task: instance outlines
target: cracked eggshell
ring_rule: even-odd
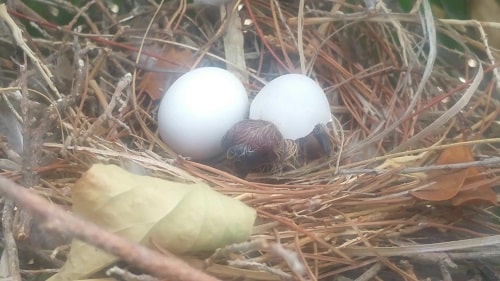
[[[329,102],[322,88],[313,80],[305,75],[297,74],[287,74],[274,79],[261,89],[254,99],[250,107],[249,118],[269,121],[275,124],[279,129],[285,138],[295,140],[304,137],[313,131],[315,126],[320,123],[325,124],[332,120]]]
[[[165,94],[160,104],[158,114],[158,127],[161,138],[178,154],[197,160],[204,160],[212,157],[222,152],[221,141],[226,132],[235,124],[245,118],[248,110],[248,97],[244,86],[236,76],[224,69],[213,67],[203,67],[191,71],[183,75],[171,85]]]

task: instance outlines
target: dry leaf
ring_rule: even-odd
[[[452,200],[452,205],[457,206],[468,204],[472,204],[476,206],[481,203],[489,203],[495,205],[497,204],[497,195],[495,191],[491,188],[492,187],[488,185],[480,188],[476,189],[467,190],[459,192]]]
[[[497,197],[496,193],[492,188],[492,184],[498,181],[498,178],[487,179],[482,175],[476,167],[472,167],[474,168],[470,168],[468,177],[467,177],[461,190],[452,200],[452,205],[458,206],[467,204],[468,205],[472,204],[477,205],[481,203],[486,203],[496,205],[497,203]]]
[[[153,100],[157,100],[161,98],[167,89],[168,85],[171,85],[181,74],[180,69],[190,70],[188,66],[194,62],[194,58],[191,52],[187,50],[177,50],[172,47],[161,51],[163,52],[159,56],[165,59],[163,60],[157,60],[151,67],[157,69],[170,70],[173,72],[147,72],[143,77],[139,85],[139,92],[146,92]]]
[[[237,200],[214,191],[207,185],[200,183],[192,184],[173,182],[151,177],[132,174],[116,166],[97,164],[84,174],[73,187],[72,196],[74,213],[110,231],[135,242],[140,242],[148,246],[159,246],[177,254],[195,254],[206,251],[211,251],[229,244],[245,241],[249,238],[256,215],[256,211]],[[75,240],[72,244],[68,260],[59,273],[48,280],[73,280],[85,278],[116,262],[116,258],[90,245]]]
[[[376,169],[390,169],[394,170],[411,166],[413,166],[417,165],[427,156],[428,152],[422,152],[422,153],[415,155],[410,155],[386,159],[382,164],[376,167]],[[414,173],[412,175],[411,174],[412,178],[424,179],[428,176],[424,173]]]
[[[440,174],[432,173],[432,175],[421,184],[423,185],[430,184],[430,186],[423,189],[411,192],[411,195],[419,199],[431,201],[441,201],[448,200],[452,198],[457,195],[464,182],[467,175],[467,170],[463,169],[465,170],[461,170],[444,174]]]
[[[386,159],[382,164],[377,167],[377,169],[395,169],[403,167],[406,167],[421,160],[426,156],[427,152],[425,152],[415,155],[411,155],[392,158]]]
[[[430,185],[423,189],[411,192],[411,195],[422,200],[437,201],[441,201],[448,200],[456,196],[462,187],[466,177],[468,176],[468,169],[460,169],[462,170],[446,171],[433,171],[429,172],[429,177],[421,185]],[[467,146],[453,146],[444,150],[436,161],[434,165],[440,165],[462,163],[474,161],[471,149]]]
[[[433,171],[429,173],[429,177],[423,184],[430,184],[430,186],[421,190],[410,192],[415,197],[423,200],[436,201],[451,200],[452,205],[460,205],[472,203],[476,204],[481,202],[486,203],[497,204],[497,199],[496,194],[491,187],[492,180],[485,180],[477,167],[469,167],[469,168],[458,170],[452,172],[444,171]],[[469,146],[454,146],[444,150],[434,165],[440,165],[462,163],[472,162],[474,159],[472,152]]]

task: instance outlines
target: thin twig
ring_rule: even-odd
[[[22,164],[21,168],[23,185],[27,188],[31,188],[37,184],[37,178],[34,169],[37,165],[37,158],[35,154],[34,147],[32,125],[33,114],[32,113],[32,108],[30,108],[30,102],[28,90],[27,57],[24,54],[24,63],[19,65],[20,73],[20,84],[22,97],[21,100],[21,114],[23,119],[22,128],[23,143],[22,160]],[[32,219],[31,215],[22,209],[19,212],[19,221],[16,226],[15,233],[17,239],[27,239],[31,230]]]
[[[2,216],[2,229],[3,235],[5,242],[5,246],[4,251],[6,251],[7,255],[9,273],[13,281],[21,281],[20,269],[19,262],[18,251],[14,235],[12,231],[14,211],[15,206],[12,200],[9,199],[5,201]],[[19,190],[24,188],[19,186]]]
[[[437,170],[463,169],[465,168],[487,166],[492,166],[500,164],[500,157],[491,157],[482,160],[462,163],[452,164],[435,165],[423,167],[415,167],[405,168],[398,171],[398,174],[405,174],[425,172]],[[392,170],[390,169],[379,169],[375,168],[371,169],[367,168],[365,169],[340,169],[338,174],[357,174],[368,173],[383,174]]]
[[[16,24],[7,11],[5,4],[0,4],[0,18],[3,18],[4,20],[10,28],[14,38],[18,46],[23,49],[26,54],[39,71],[43,78],[50,88],[58,98],[61,98],[62,96],[52,81],[53,75],[49,68],[45,65],[42,62],[31,49],[27,44],[24,38],[21,30]]]
[[[429,244],[416,245],[393,247],[373,247],[369,248],[365,247],[349,248],[342,249],[345,253],[356,256],[360,255],[369,256],[374,256],[375,251],[378,255],[387,256],[399,256],[406,255],[406,256],[426,253],[441,252],[456,250],[463,250],[478,247],[491,246],[500,244],[500,235],[491,235],[493,236],[467,239],[462,240]]]
[[[297,41],[299,56],[300,66],[301,72],[302,74],[306,74],[306,65],[304,53],[304,46],[303,37],[304,31],[303,33],[304,23],[304,8],[305,2],[304,0],[300,0],[299,4],[298,17],[297,15],[298,20],[297,29]]]
[[[250,1],[248,0],[244,0],[248,13],[254,24],[254,26],[258,36],[261,38],[263,43],[276,60],[283,68],[288,69],[287,65],[283,62],[273,49],[270,44],[266,39],[262,29],[259,25],[259,24],[252,10],[252,6]]]
[[[108,106],[105,111],[92,125],[87,131],[82,138],[82,141],[85,141],[90,135],[94,133],[97,128],[107,120],[110,120],[115,122],[125,129],[130,132],[130,128],[123,122],[119,119],[124,113],[124,109],[128,104],[129,94],[124,92],[127,86],[131,83],[132,79],[132,74],[128,73],[123,77],[121,78],[116,87]],[[118,111],[118,118],[113,116],[113,111],[117,105],[118,103],[120,106],[117,111]],[[125,96],[122,100],[121,96]]]

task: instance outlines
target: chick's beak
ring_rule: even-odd
[[[314,127],[313,131],[313,135],[317,140],[321,146],[323,150],[323,151],[326,155],[330,155],[332,148],[332,147],[329,134],[328,134],[326,126],[323,124],[318,124]]]

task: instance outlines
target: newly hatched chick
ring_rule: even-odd
[[[324,155],[330,155],[332,147],[331,139],[324,124],[317,124],[310,134],[302,138],[295,140],[288,140],[284,138],[277,127],[272,122],[261,120],[244,120],[237,123],[227,132],[222,141],[223,148],[226,150],[226,158],[232,163],[237,175],[243,178],[251,171],[260,170],[268,170],[293,167],[318,158]]]
[[[255,170],[267,166],[271,166],[282,158],[284,153],[285,141],[282,135],[276,126],[270,122],[262,120],[244,120],[237,123],[227,132],[222,141],[222,145],[226,153],[227,159],[231,161],[234,166],[236,174],[240,177],[245,177],[251,170]]]

